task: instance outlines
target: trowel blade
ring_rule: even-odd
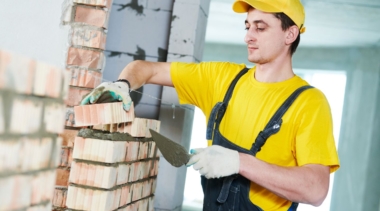
[[[155,131],[151,129],[149,129],[153,139],[153,141],[155,141],[158,148],[162,154],[163,156],[172,166],[179,167],[185,164],[189,161],[191,155],[187,153],[187,151],[184,147]]]

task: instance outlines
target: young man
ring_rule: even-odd
[[[136,89],[147,83],[158,84],[175,87],[181,103],[193,104],[203,111],[208,121],[207,135],[210,147],[192,150],[193,156],[187,165],[191,165],[202,174],[202,186],[205,194],[204,203],[204,210],[296,210],[298,203],[305,203],[319,206],[325,198],[329,188],[329,174],[339,169],[339,162],[334,142],[330,109],[326,98],[318,89],[310,87],[306,82],[294,74],[292,67],[292,55],[296,49],[300,38],[300,33],[304,32],[304,10],[299,0],[236,0],[232,8],[237,12],[247,12],[245,41],[248,49],[248,60],[256,65],[251,70],[242,65],[225,62],[206,62],[198,64],[178,63],[158,63],[142,61],[136,61],[129,64],[122,71],[117,82],[102,84],[83,100],[83,104],[94,103],[103,92],[109,91],[116,99],[123,100],[126,111],[130,106],[129,89]],[[283,103],[295,92],[288,102]]]

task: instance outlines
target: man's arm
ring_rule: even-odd
[[[298,167],[283,167],[276,165],[270,164],[260,160],[253,156],[239,152],[240,165],[239,170],[239,174],[267,189],[279,196],[291,201],[309,204],[316,206],[319,206],[324,200],[328,192],[329,186],[329,176],[330,172],[329,167],[317,164],[311,164]]]
[[[136,60],[128,64],[122,71],[119,76],[119,79],[125,79],[129,81],[132,89],[137,89],[146,84],[155,84],[174,87],[170,75],[170,63],[162,62],[153,62]]]

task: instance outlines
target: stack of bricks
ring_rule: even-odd
[[[64,101],[67,96],[70,77],[68,72],[38,61],[0,50],[0,210],[18,210],[22,211],[45,210],[51,210],[56,172],[60,156],[62,139],[57,135],[64,130],[65,107]]]
[[[53,205],[56,210],[65,208],[68,185],[67,177],[70,173],[74,144],[74,140],[80,128],[75,123],[74,110],[74,106],[79,105],[83,97],[100,84],[102,80],[102,72],[104,68],[104,52],[107,34],[106,33],[110,9],[113,0],[65,0],[63,4],[63,10],[61,24],[69,27],[69,46],[67,50],[66,67],[67,71],[71,74],[71,79],[69,85],[68,98],[65,102],[67,106],[65,120],[65,131],[60,135],[63,139],[61,153],[61,158],[57,172],[56,186],[54,196]]]
[[[54,202],[66,203],[66,209],[81,210],[99,210],[103,211],[114,210],[133,210],[150,211],[154,210],[154,195],[158,170],[159,157],[157,153],[156,143],[152,140],[149,128],[158,132],[160,127],[160,122],[156,120],[139,118],[135,118],[133,103],[128,113],[124,111],[121,102],[115,103],[93,104],[74,107],[76,125],[81,127],[90,126],[94,129],[81,129],[75,138],[73,145],[75,146],[72,155],[71,170],[64,180],[68,182],[69,186],[66,195],[61,194]]]

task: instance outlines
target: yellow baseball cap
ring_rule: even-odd
[[[279,13],[281,12],[287,15],[291,19],[293,20],[296,25],[300,28],[300,33],[305,32],[306,28],[304,27],[305,15],[304,8],[300,1],[301,0],[235,0],[232,7],[235,12],[239,13],[243,13],[248,12],[249,8],[252,7],[264,12],[273,13]]]

